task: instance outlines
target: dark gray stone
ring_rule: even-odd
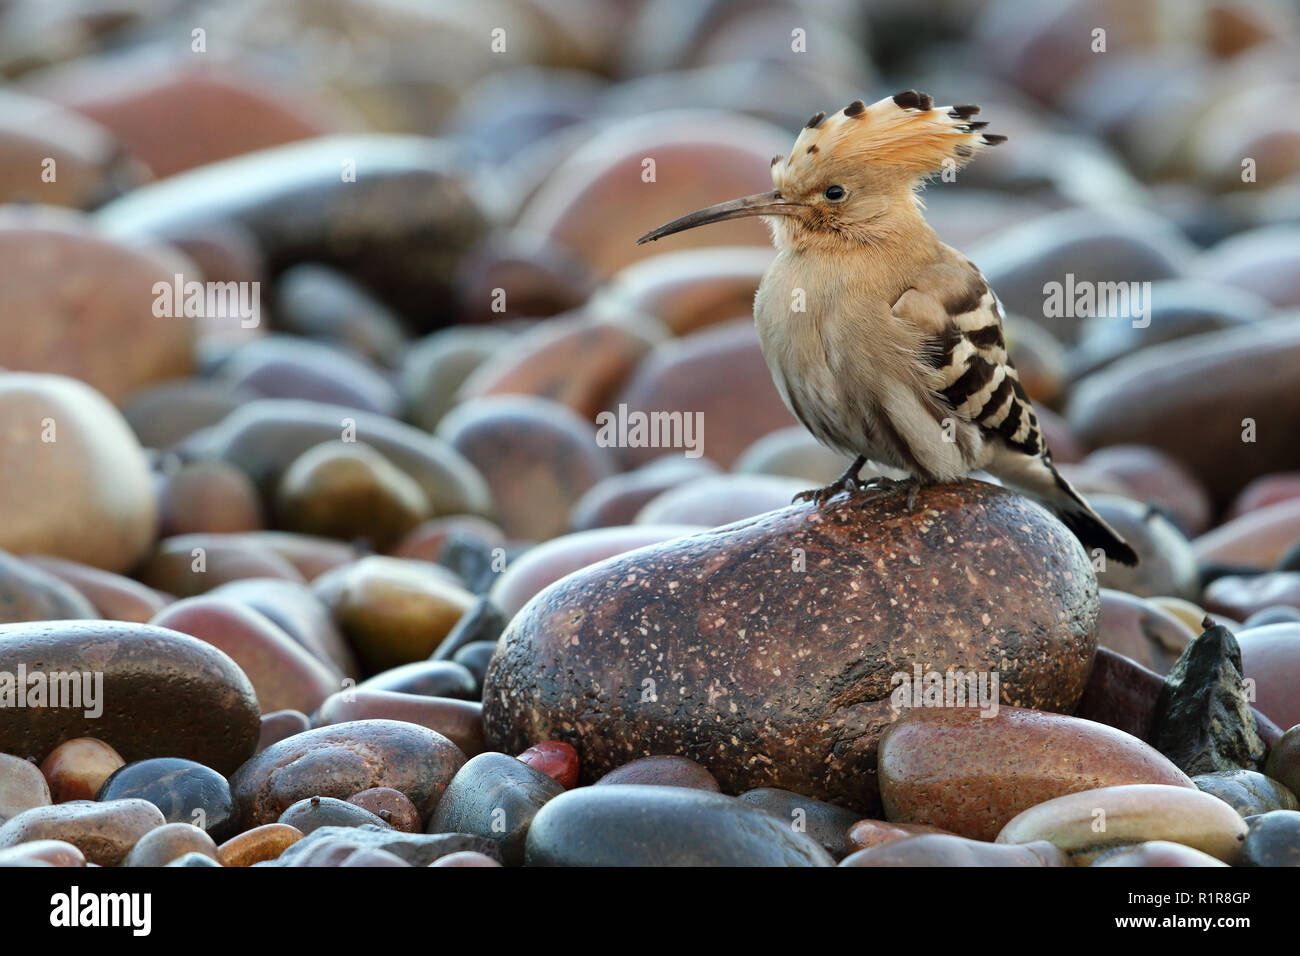
[[[426,830],[430,833],[463,833],[481,836],[496,841],[500,850],[500,857],[506,865],[520,865],[524,862],[525,842],[529,828],[538,811],[551,799],[565,792],[563,786],[541,772],[509,755],[491,752],[478,755],[466,763],[451,781]]]

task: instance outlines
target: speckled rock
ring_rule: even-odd
[[[47,754],[63,740],[93,735],[113,746],[127,761],[166,755],[196,760],[220,772],[230,772],[252,754],[259,732],[259,713],[252,685],[229,657],[202,641],[164,628],[120,622],[94,621],[0,625],[0,672],[17,673],[19,665],[30,667],[37,660],[50,672],[102,672],[102,715],[87,717],[85,708],[14,708],[0,724],[0,751],[25,755]]]
[[[1193,787],[1176,787],[1157,785],[1125,785],[1078,792],[1040,803],[1011,819],[997,836],[996,842],[1019,844],[1046,839],[1067,854],[1076,865],[1088,865],[1102,853],[1115,847],[1154,840],[1167,840],[1196,848],[1232,865],[1239,860],[1248,825],[1228,804]]]
[[[526,842],[526,863],[531,866],[830,866],[834,860],[811,838],[762,810],[732,797],[687,788],[629,785],[625,786],[579,788],[554,797],[534,816]]]
[[[968,838],[992,841],[1007,821],[1029,807],[1068,793],[1126,784],[1161,784],[1192,788],[1187,776],[1147,744],[1114,728],[1068,716],[1002,706],[991,717],[972,707],[913,708],[895,721],[881,739],[877,769],[885,813],[889,821],[936,826]]]
[[[0,456],[5,460],[5,494],[0,506],[0,547],[16,553],[43,553],[115,571],[130,569],[152,542],[158,514],[147,461],[124,420],[102,395],[81,382],[60,376],[11,372],[0,376]]]
[[[924,488],[911,515],[898,495],[871,500],[837,499],[823,510],[802,504],[734,525],[631,552],[571,575],[534,598],[512,621],[486,677],[483,716],[490,746],[516,753],[538,739],[572,742],[582,756],[584,780],[592,780],[635,757],[667,752],[689,756],[710,769],[726,793],[774,785],[871,813],[878,806],[875,768],[877,739],[892,721],[893,673],[911,674],[914,663],[976,671],[999,670],[1003,701],[1043,710],[1071,711],[1082,692],[1095,647],[1098,601],[1094,575],[1081,547],[1059,523],[1025,499],[989,484],[970,482]]]
[[[1038,867],[1071,865],[1064,854],[1049,842],[1037,841],[1012,847],[946,834],[931,833],[890,841],[853,853],[839,864],[846,867]]]
[[[466,833],[494,840],[498,845],[501,858],[506,865],[520,865],[524,862],[525,842],[528,830],[537,812],[551,799],[566,791],[564,787],[542,772],[508,755],[497,753],[483,753],[469,760],[451,781],[429,823],[429,833]]]
[[[465,756],[446,738],[429,729],[400,721],[375,719],[311,729],[273,745],[243,764],[231,778],[231,787],[243,826],[256,826],[275,821],[293,802],[313,796],[333,796],[344,799],[361,790],[387,785],[407,795],[425,818],[429,815]]]
[[[78,847],[89,862],[104,866],[117,866],[142,836],[165,823],[162,813],[152,804],[144,800],[130,799],[105,803],[99,802],[75,801],[58,805],[32,808],[8,820],[0,829],[0,850],[33,840],[60,840]]]
[[[1276,810],[1300,810],[1300,803],[1293,792],[1282,784],[1259,772],[1242,769],[1236,769],[1196,775],[1191,779],[1198,789],[1218,797],[1231,805],[1244,817]]]

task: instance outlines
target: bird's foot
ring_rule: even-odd
[[[884,497],[894,495],[902,492],[906,493],[905,509],[910,515],[914,510],[921,485],[921,481],[913,475],[903,479],[893,479],[882,476],[876,476],[859,485],[859,490],[864,493],[859,499],[859,503],[864,505]]]
[[[833,497],[844,491],[855,492],[859,487],[857,480],[847,475],[844,475],[824,487],[806,490],[795,495],[791,503],[811,502],[820,507]]]

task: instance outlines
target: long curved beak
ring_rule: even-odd
[[[779,191],[769,191],[740,198],[710,206],[685,215],[647,233],[637,240],[638,245],[676,233],[701,226],[726,220],[755,216],[780,215],[797,215],[804,205],[784,200]]]

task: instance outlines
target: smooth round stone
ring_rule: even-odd
[[[1160,696],[1165,684],[1163,677],[1133,660],[1106,647],[1099,645],[1083,695],[1075,712],[1075,716],[1116,728],[1142,740],[1150,742]]]
[[[312,729],[273,745],[244,763],[231,778],[231,786],[243,826],[255,827],[276,820],[293,802],[313,796],[332,796],[344,799],[362,790],[387,786],[405,793],[424,819],[432,812],[451,778],[465,761],[465,755],[445,737],[426,728],[394,720],[372,719]]]
[[[1249,830],[1242,848],[1241,865],[1260,867],[1300,867],[1300,813],[1293,809],[1277,810],[1254,817],[1249,821]]]
[[[323,826],[352,826],[371,825],[388,828],[389,824],[377,815],[355,804],[338,798],[314,796],[297,802],[287,808],[277,822],[295,827],[305,835]]]
[[[538,811],[551,799],[565,792],[563,786],[542,772],[506,754],[482,753],[468,761],[451,781],[428,825],[429,833],[464,833],[496,840],[503,863],[511,866],[523,864],[528,830]]]
[[[284,710],[262,715],[256,752],[259,753],[278,742],[310,729],[311,723],[309,715],[293,710]]]
[[[446,319],[454,304],[452,279],[464,253],[487,227],[448,144],[427,137],[370,133],[360,135],[315,137],[305,142],[267,149],[200,167],[136,190],[96,211],[98,221],[113,235],[142,238],[164,232],[178,224],[196,221],[239,224],[252,232],[267,260],[283,268],[306,261],[332,266],[355,278],[407,319],[424,326]],[[355,161],[359,174],[353,182],[340,176],[340,156]]]
[[[626,404],[628,445],[620,450],[626,467],[637,467],[675,449],[693,455],[703,454],[724,468],[730,468],[739,456],[758,439],[777,429],[798,424],[781,399],[764,359],[751,318],[731,322],[657,346],[641,364],[609,408],[616,413]],[[659,444],[631,444],[637,439],[632,414],[651,416],[657,411],[680,415],[679,435],[670,428],[666,440],[677,443],[664,448],[661,435]],[[645,442],[654,438],[649,432],[650,417]],[[722,380],[729,384],[725,389],[717,386]]]
[[[1294,466],[1293,436],[1300,427],[1300,400],[1290,381],[1300,356],[1300,328],[1294,323],[1269,322],[1208,334],[1147,349],[1079,382],[1071,395],[1068,420],[1090,445],[1139,444],[1157,448],[1186,465],[1219,503],[1226,503],[1255,476]],[[1254,442],[1243,442],[1246,419],[1254,422]]]
[[[341,673],[312,654],[271,620],[254,609],[224,598],[204,596],[179,600],[166,608],[150,623],[189,634],[223,651],[240,667],[252,684],[262,711],[294,710],[309,713],[340,686]]]
[[[455,276],[460,321],[474,323],[498,322],[554,316],[581,307],[590,296],[594,280],[586,264],[570,251],[539,236],[513,231],[496,231],[468,251]],[[522,154],[512,157],[512,165],[527,162],[527,157]],[[497,292],[498,288],[507,292],[503,298]]]
[[[1023,845],[1005,846],[943,833],[929,833],[889,841],[852,853],[838,865],[845,867],[1024,867],[1069,866],[1069,862],[1061,851],[1047,841],[1036,841]]]
[[[574,572],[615,556],[698,531],[700,526],[690,525],[672,526],[632,526],[605,528],[565,535],[534,547],[509,564],[490,591],[491,599],[508,621],[531,599],[551,584]]]
[[[1300,624],[1278,624],[1242,631],[1236,635],[1241,648],[1244,677],[1254,681],[1255,705],[1279,726],[1285,728],[1300,724],[1300,696],[1295,692],[1300,680]]]
[[[180,867],[195,868],[218,867],[223,866],[219,861],[201,852],[188,852],[166,864],[169,867]]]
[[[1193,787],[1136,784],[1115,786],[1073,793],[1037,804],[1008,821],[997,836],[996,843],[1022,844],[1047,839],[1069,856],[1075,865],[1088,865],[1109,848],[1161,839],[1196,848],[1232,866],[1239,862],[1248,824],[1228,804]]]
[[[1196,539],[1192,544],[1198,561],[1202,566],[1220,566],[1265,569],[1274,567],[1300,537],[1300,496],[1260,506],[1226,522]]]
[[[400,412],[400,400],[396,390],[380,372],[366,361],[341,349],[298,337],[273,335],[252,342],[240,348],[220,366],[217,373],[219,377],[232,383],[233,387],[249,389],[267,398],[299,399],[348,407],[393,417]]]
[[[0,336],[6,343],[3,366],[13,372],[55,373],[79,381],[78,389],[116,403],[137,389],[155,382],[186,377],[193,367],[194,320],[183,316],[155,315],[155,283],[173,284],[175,274],[198,278],[196,265],[174,247],[117,242],[96,228],[91,218],[44,207],[8,206],[0,216]],[[85,426],[75,425],[72,409],[60,409],[74,435],[85,430],[79,442],[89,441],[89,447],[108,449],[129,432],[115,414],[101,426],[112,430],[102,435],[96,410],[88,407]],[[125,494],[128,488],[99,488],[101,501]],[[130,456],[134,441],[129,441],[117,452],[119,460]],[[76,461],[78,446],[63,449],[69,461]],[[3,428],[7,442],[13,439],[11,422]],[[40,421],[48,412],[36,416],[35,434],[40,436]],[[60,420],[59,445],[74,436],[63,434]],[[114,563],[113,570],[123,570],[130,561]],[[26,389],[17,380],[4,389]],[[97,485],[87,480],[85,491],[95,491]],[[50,288],[62,290],[59,296],[49,295]]]
[[[86,861],[102,866],[118,866],[141,837],[166,822],[158,808],[148,801],[137,799],[126,799],[109,803],[76,801],[58,805],[32,808],[8,820],[0,829],[0,850],[31,841],[42,840],[59,840],[76,846],[84,854]]]
[[[218,860],[223,867],[246,867],[276,859],[287,849],[302,839],[304,835],[292,826],[276,822],[253,827],[221,844],[218,848]]]
[[[1195,478],[1181,464],[1162,452],[1148,447],[1127,445],[1102,448],[1090,454],[1083,462],[1101,475],[1116,478],[1129,488],[1129,497],[1155,505],[1174,519],[1187,535],[1201,534],[1209,528],[1212,514],[1212,504],[1207,494]]]
[[[242,579],[269,577],[304,583],[303,577],[292,564],[269,548],[241,535],[187,534],[163,539],[139,571],[141,580],[151,587],[182,598],[202,594],[228,582]]]
[[[336,693],[322,702],[313,722],[318,727],[357,721],[384,719],[408,722],[434,730],[451,741],[468,757],[486,750],[482,722],[482,706],[480,702],[381,690],[365,690],[357,688]]]
[[[1300,725],[1289,728],[1271,747],[1264,767],[1264,773],[1272,779],[1279,782],[1295,793],[1300,792]]]
[[[773,788],[759,788],[738,795],[740,800],[762,809],[788,825],[796,832],[806,833],[815,840],[836,860],[842,859],[855,849],[848,836],[849,830],[858,819],[858,814],[851,810],[785,790]]]
[[[481,675],[476,668],[477,656],[469,661],[459,659],[461,651],[475,644],[488,644],[495,646],[507,622],[501,612],[487,596],[478,598],[474,606],[460,618],[432,655],[433,660],[452,660],[465,666],[481,681]]]
[[[1300,802],[1287,787],[1263,774],[1252,770],[1238,769],[1197,775],[1192,778],[1193,783],[1201,790],[1217,797],[1232,806],[1244,817],[1276,810],[1300,810]]]
[[[1192,788],[1189,778],[1151,746],[1114,728],[1068,716],[1002,706],[991,717],[969,707],[913,708],[898,718],[881,739],[877,764],[885,815],[889,821],[937,826],[958,835],[986,841],[993,839],[1007,822],[1025,809],[1066,794],[1128,784],[1157,784]]]
[[[718,468],[706,459],[691,459],[669,454],[631,471],[610,476],[599,481],[584,493],[571,510],[569,524],[573,532],[631,524],[644,506],[664,492],[693,480],[718,474]]]
[[[197,461],[182,465],[174,471],[164,473],[160,480],[159,500],[160,514],[160,535],[164,537],[192,533],[234,533],[258,530],[264,526],[261,503],[256,488],[246,474],[228,463],[219,461]]]
[[[442,698],[475,699],[478,685],[475,675],[462,665],[453,661],[437,660],[428,660],[409,663],[377,674],[358,685],[357,691],[378,690]]]
[[[1300,571],[1280,571],[1248,576],[1226,575],[1215,579],[1206,586],[1203,599],[1208,610],[1216,614],[1243,621],[1266,609],[1281,606],[1300,608]]]
[[[395,315],[361,286],[336,270],[307,262],[288,269],[276,280],[276,327],[299,336],[339,345],[349,351],[384,365],[394,364],[404,346],[406,337],[400,322]]]
[[[320,660],[331,664],[345,676],[355,676],[359,669],[353,652],[344,639],[328,610],[309,587],[297,582],[283,579],[260,578],[238,580],[224,584],[208,593],[210,597],[228,599],[256,610],[271,620]]]
[[[454,515],[424,521],[389,550],[389,554],[395,557],[411,558],[438,563],[446,559],[449,548],[458,540],[473,540],[488,548],[505,548],[508,542],[501,529],[489,520],[470,515]]]
[[[531,866],[687,866],[696,865],[751,866],[833,866],[832,858],[811,838],[762,810],[729,796],[686,788],[632,785],[615,787],[579,788],[552,798],[534,818],[526,843],[526,863]]]
[[[432,431],[446,414],[458,403],[460,390],[465,382],[477,368],[489,358],[509,346],[513,339],[505,330],[494,327],[453,326],[435,332],[412,345],[404,354],[399,377],[399,388],[404,402],[405,418],[420,427]]]
[[[498,851],[495,841],[466,834],[405,833],[392,829],[364,825],[356,827],[321,827],[303,839],[301,845],[290,849],[276,865],[282,866],[307,867],[342,865],[354,852],[380,850],[393,855],[413,866],[426,866],[441,857],[453,852],[474,851],[497,857]]]
[[[86,867],[86,860],[80,849],[74,845],[61,840],[32,840],[4,850],[0,850],[0,867],[16,865],[42,864],[65,867]]]
[[[387,787],[376,787],[361,791],[348,798],[347,802],[367,811],[378,817],[387,825],[402,832],[413,833],[421,832],[421,822],[419,813],[408,797],[400,791]]]
[[[751,312],[759,283],[775,256],[774,250],[760,246],[726,246],[718,245],[672,252],[662,252],[631,264],[617,273],[597,292],[593,301],[596,306],[610,305],[654,316],[663,322],[675,335],[684,336],[701,329]]]
[[[716,792],[720,790],[717,780],[700,764],[688,758],[671,755],[655,755],[634,760],[613,769],[595,781],[595,785],[617,785],[638,784],[681,787]]]
[[[228,383],[196,379],[181,379],[147,387],[132,393],[122,406],[122,413],[141,444],[149,448],[168,449],[180,444],[193,435],[215,425],[246,402],[257,399],[254,393],[235,390]]]
[[[945,834],[949,832],[940,828],[918,824],[895,823],[882,820],[865,819],[857,821],[849,826],[845,834],[846,842],[851,851],[861,850],[891,842],[925,834]]]
[[[711,527],[727,524],[786,507],[796,495],[816,485],[799,478],[765,475],[747,475],[729,474],[703,478],[669,489],[647,503],[636,516],[635,523],[653,525],[692,525]]]
[[[62,803],[74,800],[94,800],[106,780],[126,763],[119,753],[103,741],[88,736],[63,742],[46,756],[39,767],[49,785],[52,802]]]
[[[446,855],[429,864],[430,867],[493,867],[498,868],[503,865],[491,857],[475,851],[462,851]]]
[[[778,429],[758,439],[737,458],[733,465],[733,471],[743,474],[771,475],[797,478],[808,483],[808,487],[827,484],[840,476],[851,463],[851,459],[843,457],[820,444],[803,425]]]
[[[1071,308],[1048,311],[1046,286],[1050,283],[1065,285],[1070,274],[1077,289],[1085,282],[1096,288],[1101,283],[1153,281],[1178,277],[1186,270],[1196,250],[1173,225],[1151,214],[1122,213],[1076,208],[1057,211],[1025,222],[969,249],[972,260],[977,262],[1009,313],[1030,317],[1063,342],[1072,342],[1078,335],[1080,322]]]
[[[1199,634],[1199,628],[1195,632],[1182,621],[1153,603],[1128,593],[1103,587],[1100,592],[1101,602],[1101,615],[1099,629],[1099,643],[1160,674],[1166,674],[1183,650]]]
[[[578,784],[580,762],[576,749],[571,745],[561,741],[550,740],[533,745],[519,755],[517,759],[554,779],[566,790],[574,788]]]
[[[102,714],[87,718],[85,708],[18,708],[0,722],[0,752],[37,755],[47,754],[63,741],[93,735],[109,744],[130,762],[165,755],[194,760],[228,774],[253,753],[259,731],[259,712],[253,687],[238,666],[220,650],[187,635],[148,625],[98,621],[0,625],[0,672],[17,673],[17,668],[38,659],[49,672],[102,673]]]
[[[678,235],[656,244],[638,247],[631,240],[662,223],[665,209],[694,210],[718,201],[720,195],[740,195],[772,189],[767,172],[771,156],[788,150],[789,138],[779,127],[721,111],[683,110],[620,119],[593,134],[559,164],[524,207],[516,223],[521,231],[538,233],[576,253],[601,278],[607,278],[633,262],[661,252],[704,246],[745,244],[767,246],[769,238],[758,223],[738,220]],[[607,219],[598,210],[620,209],[619,233],[629,241],[611,241]],[[656,160],[654,185],[643,182],[643,159],[649,155]]]
[[[1300,623],[1300,608],[1274,605],[1256,612],[1246,619],[1241,625],[1242,631],[1275,624],[1294,623]]]
[[[1224,867],[1229,865],[1195,848],[1167,841],[1154,840],[1108,850],[1092,862],[1092,867]]]
[[[378,672],[429,657],[460,618],[475,602],[473,594],[453,583],[436,565],[374,555],[335,569],[313,581],[313,590],[331,612],[367,672]]]
[[[1166,596],[1159,596],[1146,599],[1149,603],[1179,621],[1191,632],[1195,635],[1199,635],[1204,629],[1203,625],[1207,614],[1204,608],[1184,599]]]
[[[534,396],[500,395],[461,405],[441,420],[437,434],[473,464],[487,481],[497,505],[498,523],[509,538],[545,541],[566,530],[571,507],[589,487],[617,470],[614,453],[600,444],[599,436],[591,424],[557,402]]]
[[[208,767],[193,761],[174,758],[154,758],[127,764],[113,773],[99,790],[97,798],[100,802],[129,799],[144,799],[159,808],[167,822],[194,825],[220,839],[234,832],[234,810],[230,787],[225,777]]]
[[[1161,513],[1127,497],[1096,495],[1089,502],[1100,516],[1133,547],[1139,557],[1138,567],[1130,567],[1109,560],[1098,574],[1099,583],[1103,586],[1141,596],[1167,595],[1193,600],[1199,596],[1200,582],[1196,559],[1190,543],[1182,531]]]
[[[870,813],[877,809],[876,743],[894,718],[892,674],[910,674],[917,660],[940,660],[967,671],[999,670],[1002,695],[1041,710],[1072,710],[1084,688],[1095,648],[1099,598],[1089,562],[1074,537],[1041,509],[997,486],[971,481],[923,488],[911,513],[901,495],[862,500],[837,499],[822,509],[801,503],[756,519],[633,551],[570,575],[536,596],[510,622],[488,672],[483,699],[488,744],[504,752],[518,752],[536,740],[558,737],[579,746],[585,780],[594,780],[632,758],[670,750],[697,754],[727,793],[773,785]],[[915,569],[900,579],[895,561]],[[818,654],[808,654],[809,635],[815,636]],[[963,561],[954,565],[952,547],[959,547]]]
[[[479,687],[482,687],[491,659],[495,654],[498,646],[498,641],[477,641],[468,644],[457,651],[453,660],[470,670],[475,677]]]
[[[1300,472],[1291,471],[1264,475],[1252,480],[1234,500],[1227,513],[1228,519],[1235,519],[1257,509],[1266,507],[1284,501],[1300,498]]]
[[[384,416],[339,406],[288,399],[264,399],[246,404],[215,427],[203,443],[207,454],[233,463],[251,476],[265,495],[269,497],[285,470],[305,451],[323,442],[340,440],[346,435],[371,446],[421,486],[437,514],[471,513],[484,515],[492,511],[491,494],[483,476],[458,452],[436,436]]]
[[[421,486],[368,445],[357,443],[327,442],[307,450],[287,468],[276,490],[275,509],[279,527],[289,531],[348,540],[363,539],[376,549],[385,550],[431,515],[431,505]]]
[[[134,157],[128,156],[108,129],[79,114],[44,99],[7,89],[0,98],[0,179],[5,185],[0,191],[0,203],[30,202],[36,194],[44,204],[80,208],[91,208],[145,180],[148,171]],[[53,159],[57,177],[48,183],[41,177],[42,163]]]
[[[100,616],[91,603],[80,591],[57,576],[12,555],[0,551],[0,623],[9,623],[66,619],[94,619]]]
[[[1300,307],[1300,282],[1295,277],[1300,256],[1300,231],[1291,224],[1266,226],[1233,235],[1205,252],[1201,261],[1207,278],[1259,294],[1277,308]],[[1239,175],[1239,162],[1231,162],[1231,178]],[[1249,155],[1258,155],[1258,147],[1268,148],[1265,143],[1255,143],[1256,151]],[[1294,137],[1294,131],[1288,130],[1289,137]]]
[[[7,754],[0,754],[0,824],[26,810],[36,807],[49,805],[53,802],[51,790],[40,768],[28,760]]]
[[[0,548],[18,553],[36,552],[72,560],[113,571],[123,571],[133,566],[152,544],[157,518],[152,481],[144,454],[120,415],[103,396],[81,382],[59,376],[11,372],[0,377],[0,455],[6,463],[6,493],[0,511]],[[34,321],[31,312],[24,310],[23,323]]]
[[[663,324],[646,316],[609,314],[594,310],[584,310],[543,321],[486,359],[464,382],[458,394],[459,402],[470,403],[492,396],[508,394],[532,395],[554,400],[589,421],[596,420],[598,413],[615,407],[611,404],[614,395],[649,351],[670,336]]]
[[[72,586],[89,600],[100,617],[112,620],[145,623],[166,605],[170,599],[130,578],[86,565],[58,558],[38,555],[26,555],[23,560],[28,564],[47,572]]]
[[[130,867],[144,867],[165,866],[188,854],[197,853],[214,861],[218,860],[218,848],[212,837],[202,829],[187,823],[168,823],[145,834],[129,852],[122,865]]]
[[[267,548],[290,563],[305,580],[312,581],[328,570],[357,559],[363,552],[349,544],[327,538],[278,530],[264,530],[244,533],[238,537]]]

